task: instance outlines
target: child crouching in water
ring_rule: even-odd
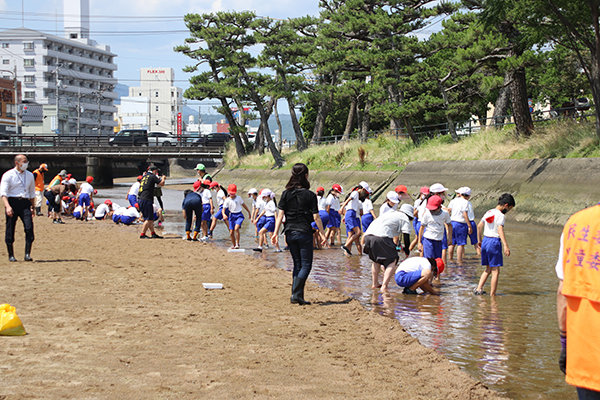
[[[510,257],[510,250],[504,232],[505,214],[509,212],[515,205],[515,200],[511,194],[507,193],[501,195],[495,208],[486,212],[483,217],[478,226],[478,237],[481,249],[481,263],[486,269],[482,274],[478,285],[473,294],[480,295],[485,294],[483,288],[490,274],[492,275],[490,296],[495,296],[497,288],[500,269],[503,264],[503,254]]]

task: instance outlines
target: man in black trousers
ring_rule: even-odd
[[[31,257],[31,249],[34,238],[33,220],[35,203],[35,186],[33,174],[27,170],[29,164],[26,155],[20,154],[14,157],[15,168],[9,170],[3,174],[0,183],[0,195],[4,204],[6,216],[6,224],[5,241],[7,246],[9,261],[13,262],[17,261],[14,255],[14,251],[13,246],[15,229],[18,218],[21,218],[24,225],[26,242],[24,261],[33,261]]]

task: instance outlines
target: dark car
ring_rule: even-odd
[[[147,130],[143,129],[126,129],[120,131],[114,136],[109,139],[109,145],[114,146],[148,146],[148,134]]]
[[[228,142],[234,137],[228,133],[211,133],[209,134],[203,135],[198,138],[194,139],[192,143],[193,146],[201,146],[220,147],[224,146]]]

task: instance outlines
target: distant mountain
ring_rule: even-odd
[[[129,86],[122,84],[117,84],[114,89],[114,92],[118,94],[118,98],[114,101],[114,104],[120,104],[120,99],[121,97],[125,97],[129,95]]]

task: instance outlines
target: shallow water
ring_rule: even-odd
[[[564,377],[557,367],[557,359],[560,348],[555,310],[555,295],[557,280],[554,272],[560,229],[519,224],[511,221],[509,213],[506,228],[507,239],[512,251],[500,273],[498,295],[494,300],[488,296],[476,296],[472,294],[482,270],[472,246],[467,246],[466,264],[461,268],[450,264],[442,275],[442,296],[406,295],[392,282],[390,294],[384,296],[370,288],[371,273],[369,258],[355,256],[347,258],[337,249],[315,251],[311,279],[319,284],[355,298],[368,309],[399,321],[406,330],[424,345],[438,351],[487,386],[516,399],[576,399],[574,388],[564,383]],[[180,191],[163,189],[167,218],[165,225],[165,233],[183,234],[184,227],[180,212],[182,196]],[[292,271],[291,259],[288,253],[276,253],[271,248],[261,253],[246,251],[255,257],[267,260],[284,269]],[[224,224],[219,221],[212,242],[219,247],[230,247],[229,236]],[[241,245],[248,250],[255,246],[254,235],[247,219],[243,227]],[[123,198],[127,188],[117,187],[100,193],[114,199]],[[203,246],[191,242],[189,246]]]

